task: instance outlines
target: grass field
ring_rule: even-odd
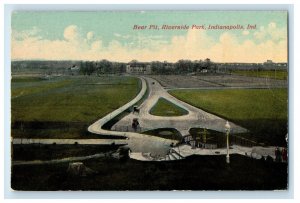
[[[13,78],[11,87],[12,93],[11,105],[12,125],[12,137],[19,137],[59,138],[82,138],[82,136],[88,135],[86,128],[93,122],[126,103],[136,96],[140,89],[140,83],[138,79],[130,77],[110,76],[101,77],[91,76],[88,77],[80,76],[78,77],[58,77],[45,80],[38,78]]]
[[[240,75],[256,77],[261,77],[270,78],[274,79],[287,80],[288,72],[285,70],[276,70],[276,72],[271,70],[262,70],[258,71],[254,70],[235,70],[231,72]]]
[[[155,105],[150,111],[150,114],[158,116],[180,116],[188,114],[188,112],[184,109],[183,109],[172,103],[166,100],[167,99],[160,98]]]
[[[285,145],[285,136],[287,132],[287,89],[239,89],[234,90],[177,90],[169,91],[172,95],[192,105],[234,122],[250,130],[250,133],[257,137],[259,141],[267,144],[278,145]]]

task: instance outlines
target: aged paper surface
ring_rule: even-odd
[[[12,164],[11,185],[14,190],[38,191],[75,190],[135,190],[287,190],[288,142],[288,50],[287,26],[288,20],[287,11],[113,11],[73,12],[69,11],[13,11],[11,18],[11,110]]]

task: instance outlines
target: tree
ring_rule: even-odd
[[[126,71],[126,65],[123,63],[121,63],[119,67],[120,73],[125,73]]]
[[[112,62],[109,61],[105,59],[102,60],[98,63],[97,74],[112,73],[113,66]]]
[[[181,74],[184,73],[192,72],[193,68],[193,64],[191,60],[186,60],[180,59],[182,60],[177,61],[175,64],[176,71]]]
[[[84,75],[86,75],[87,74],[86,63],[81,61],[80,64],[79,72]]]
[[[159,61],[155,61],[151,62],[151,69],[153,73],[158,74],[164,74],[164,68],[163,63],[162,63]]]
[[[90,61],[81,61],[80,64],[79,72],[84,75],[90,75],[94,73],[96,69],[94,63]]]

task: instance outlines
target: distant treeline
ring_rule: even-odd
[[[98,75],[105,74],[118,74],[125,73],[126,71],[126,65],[125,63],[115,62],[111,62],[107,60],[102,60],[100,61],[81,61],[79,65],[79,73],[85,75],[91,75],[95,73]]]
[[[80,62],[80,66],[79,70],[80,74],[89,75],[96,73],[97,75],[102,74],[109,74],[126,73],[126,66],[132,66],[136,68],[148,65],[150,65],[152,75],[153,74],[186,74],[196,72],[216,72],[217,68],[215,64],[208,59],[207,59],[203,61],[201,60],[197,61],[185,60],[180,60],[175,63],[163,62],[158,61],[148,62],[139,62],[135,60],[128,63],[111,62],[107,60],[103,60],[95,62],[91,61]]]
[[[139,62],[135,60],[128,63],[116,62],[112,62],[107,60],[95,61],[12,61],[11,65],[12,73],[16,73],[31,72],[50,75],[53,74],[80,74],[87,75],[98,74],[96,75],[105,74],[119,74],[126,73],[126,66],[129,65],[129,66],[139,64],[146,65],[150,65],[152,74],[182,74],[196,72],[200,72],[204,70],[209,70],[216,73],[216,66],[208,59],[204,60],[195,61],[187,60],[180,60],[175,63],[155,61],[151,62]]]
[[[133,59],[130,63],[116,62],[112,62],[107,60],[93,61],[12,61],[11,66],[13,74],[30,72],[28,73],[36,73],[50,75],[54,74],[73,75],[81,74],[84,75],[118,74],[127,73],[127,66],[137,68],[140,66],[150,66],[151,70],[151,74],[183,74],[218,73],[229,73],[234,70],[274,70],[287,69],[287,63],[216,63],[207,58],[204,60],[187,60],[181,59],[174,63],[165,61],[163,62],[158,61],[148,62],[139,62]]]
[[[12,74],[24,74],[28,73],[33,74],[38,74],[51,75],[60,74],[65,75],[72,74],[76,73],[76,67],[79,67],[80,61],[52,61],[42,60],[44,61],[38,60],[33,60],[31,61],[12,61],[11,64],[11,68]]]
[[[154,74],[185,74],[194,73],[209,72],[213,72],[213,73],[217,72],[217,68],[216,64],[211,61],[210,59],[200,60],[190,61],[192,60],[187,60],[181,59],[183,60],[180,60],[175,63],[163,62],[155,61],[150,63],[152,72]]]

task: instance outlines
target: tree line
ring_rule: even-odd
[[[196,60],[194,61],[181,59],[174,63],[162,62],[157,61],[151,62],[151,67],[153,75],[154,74],[187,74],[191,73],[208,72],[216,72],[217,69],[215,64],[209,59],[201,60]]]
[[[115,62],[111,62],[107,60],[103,60],[99,61],[81,61],[79,67],[79,73],[85,75],[90,75],[95,74],[99,75],[104,74],[118,74],[126,72],[126,64],[124,63]]]
[[[137,63],[150,65],[152,74],[184,74],[200,72],[216,72],[216,66],[210,59],[200,60],[190,61],[192,60],[186,60],[182,59],[174,63],[166,62],[155,61],[146,63],[138,62],[137,60],[133,60],[127,64],[137,64]],[[106,60],[99,61],[80,61],[79,73],[85,75],[90,75],[95,74],[99,75],[104,74],[120,74],[126,72],[126,67],[127,63],[113,62]]]

